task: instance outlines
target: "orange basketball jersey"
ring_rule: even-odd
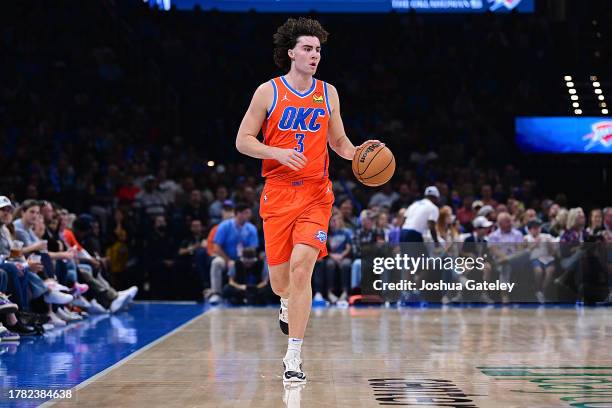
[[[262,176],[266,178],[267,182],[283,184],[291,184],[302,183],[306,181],[324,180],[328,178],[328,159],[327,136],[330,113],[327,84],[314,78],[310,89],[304,93],[299,93],[291,87],[284,77],[278,77],[271,80],[274,91],[274,99],[262,127],[262,131],[264,138],[263,143],[267,145],[287,149],[291,148],[304,154],[307,159],[307,165],[299,171],[295,171],[273,159],[263,159]]]

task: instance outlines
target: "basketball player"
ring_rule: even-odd
[[[263,160],[262,174],[266,181],[260,200],[260,214],[263,220],[265,247],[272,289],[281,299],[279,321],[282,332],[289,335],[288,348],[283,361],[285,370],[283,380],[289,382],[304,382],[306,377],[302,370],[301,347],[312,304],[311,277],[316,260],[327,255],[326,245],[328,225],[334,199],[332,184],[328,178],[328,157],[327,143],[341,157],[352,161],[356,148],[346,136],[342,123],[338,93],[333,86],[313,77],[321,59],[321,44],[326,42],[328,34],[316,19],[299,18],[287,20],[274,35],[274,61],[286,74],[268,81],[257,88],[239,129],[235,146],[243,154]],[[263,135],[263,143],[256,138],[261,128]]]

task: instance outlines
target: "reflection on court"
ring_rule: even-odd
[[[520,308],[366,309],[314,309],[302,353],[309,382],[301,387],[285,388],[282,383],[282,359],[287,341],[278,329],[275,309],[213,309],[178,332],[78,391],[76,401],[60,403],[56,406],[103,407],[247,407],[364,407],[417,405],[471,407],[519,407],[600,406],[612,406],[609,390],[612,383],[612,315],[607,308]]]

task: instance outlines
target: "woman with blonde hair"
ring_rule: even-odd
[[[459,249],[458,247],[459,233],[454,222],[454,215],[450,206],[444,206],[440,209],[438,221],[436,223],[436,231],[439,245],[435,244],[429,230],[423,236],[424,241],[429,252],[430,256],[442,258],[454,258],[458,256]],[[445,269],[441,271],[442,273],[442,279],[446,282],[453,282],[456,278],[452,272]],[[446,292],[440,301],[445,304],[451,301]]]
[[[569,210],[567,217],[566,225],[566,229],[561,238],[561,242],[576,243],[583,242],[586,234],[585,227],[586,218],[583,209],[579,207],[577,207]]]
[[[551,227],[549,233],[554,237],[558,237],[562,236],[565,231],[568,218],[568,210],[565,208],[560,208],[555,218],[551,223]]]
[[[448,252],[453,245],[452,244],[459,239],[460,233],[454,221],[455,219],[452,208],[449,206],[443,206],[440,210],[440,214],[437,222],[436,223],[436,229],[438,236],[438,240],[443,239],[446,244],[444,252]],[[456,250],[456,245],[454,247]]]

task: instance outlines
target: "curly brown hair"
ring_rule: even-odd
[[[301,17],[299,19],[289,18],[284,24],[279,27],[273,37],[275,46],[273,55],[275,64],[280,68],[288,72],[291,67],[291,61],[288,55],[288,50],[294,48],[300,36],[314,36],[318,38],[321,44],[325,43],[329,34],[317,20]]]

